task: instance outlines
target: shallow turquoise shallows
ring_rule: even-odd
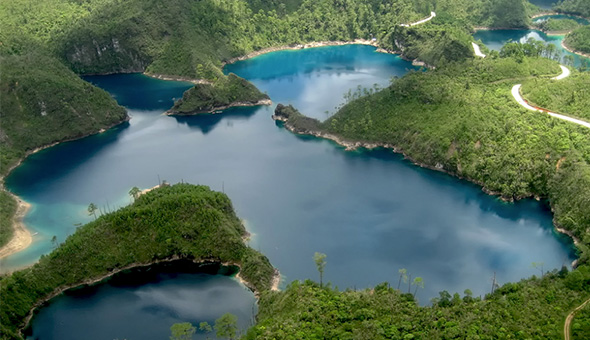
[[[232,109],[220,114],[178,118],[160,115],[174,97],[179,98],[184,88],[173,82],[158,81],[138,75],[120,75],[87,78],[111,93],[129,108],[132,118],[129,124],[99,135],[60,145],[33,155],[7,179],[7,186],[35,206],[26,221],[33,232],[39,232],[32,248],[3,262],[8,267],[30,263],[51,249],[51,237],[56,234],[60,241],[74,231],[75,225],[90,220],[85,209],[91,201],[108,211],[129,203],[128,190],[134,186],[145,188],[156,185],[159,178],[173,183],[182,181],[208,185],[229,195],[237,212],[253,235],[250,244],[264,253],[281,272],[286,283],[296,279],[319,279],[313,260],[314,251],[328,255],[324,279],[340,287],[363,288],[387,281],[397,286],[399,268],[407,268],[411,275],[424,277],[425,287],[416,294],[423,305],[442,290],[461,293],[468,288],[478,295],[488,293],[494,271],[499,282],[515,281],[541,272],[531,266],[532,262],[543,262],[545,271],[573,261],[572,245],[568,239],[554,234],[549,207],[531,199],[509,205],[483,193],[479,187],[437,172],[417,167],[388,150],[349,152],[329,141],[294,135],[271,120],[274,107]],[[247,78],[269,94],[274,103],[291,103],[308,115],[323,118],[343,101],[343,93],[358,86],[387,85],[391,77],[403,75],[414,67],[397,56],[377,53],[373,47],[352,45],[272,53],[228,66],[225,70]],[[159,94],[177,88],[158,99]]]
[[[476,32],[473,36],[476,40],[480,40],[484,44],[490,49],[498,51],[501,49],[504,44],[510,40],[523,43],[532,38],[545,42],[547,44],[554,44],[561,58],[567,55],[574,56],[574,66],[577,67],[581,66],[583,61],[590,64],[590,59],[568,51],[563,48],[561,44],[564,38],[562,35],[556,36],[550,36],[538,30],[481,30]],[[546,17],[554,17],[554,15]]]

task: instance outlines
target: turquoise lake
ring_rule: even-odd
[[[551,44],[555,45],[562,58],[567,55],[574,56],[574,66],[577,67],[581,66],[583,61],[590,65],[590,59],[570,52],[564,49],[561,44],[565,36],[550,36],[538,30],[482,30],[477,32],[473,35],[476,40],[481,40],[489,49],[499,51],[505,43],[510,40],[523,43],[532,38],[545,42],[547,44]],[[551,15],[550,17],[556,17],[556,15]]]
[[[419,168],[388,150],[349,152],[329,141],[294,135],[270,119],[276,103],[291,103],[307,115],[323,119],[344,101],[342,94],[359,86],[388,85],[391,77],[403,75],[413,68],[410,63],[392,55],[376,53],[374,47],[351,45],[271,53],[231,65],[225,69],[250,80],[269,95],[275,104],[271,107],[232,109],[220,114],[178,118],[161,115],[191,84],[161,81],[135,74],[91,77],[85,78],[110,92],[131,114],[130,122],[104,133],[53,147],[31,156],[6,179],[7,187],[35,206],[25,221],[35,235],[31,248],[1,261],[3,270],[30,264],[52,249],[51,238],[54,234],[62,242],[77,226],[90,220],[86,208],[91,201],[106,211],[130,203],[129,189],[134,186],[148,188],[158,184],[158,178],[173,183],[182,181],[208,185],[229,195],[237,212],[253,236],[250,244],[264,253],[281,272],[284,284],[297,279],[319,279],[312,257],[317,250],[328,255],[324,279],[341,288],[365,288],[385,281],[397,282],[399,268],[424,278],[425,288],[416,295],[423,305],[442,290],[461,293],[469,287],[477,297],[489,291],[494,273],[501,284],[541,273],[532,267],[532,262],[543,262],[545,271],[570,264],[574,257],[571,240],[554,232],[549,206],[541,202],[527,199],[510,205],[485,194],[479,187],[435,171]],[[85,300],[67,295],[56,299],[45,309],[54,308],[48,317],[58,318]],[[111,294],[135,294],[143,289],[142,284],[128,291],[116,293],[101,284],[95,294],[107,300]],[[33,324],[33,334],[46,334],[35,329],[58,321],[42,321],[40,314]],[[106,327],[107,321],[92,317],[91,308],[87,316],[94,327]],[[202,278],[186,278],[194,285],[195,294],[200,294]],[[168,332],[170,325],[168,321],[151,325]],[[207,282],[225,282],[226,276],[208,277]],[[252,294],[236,286],[245,300]],[[223,294],[216,303],[231,305]],[[124,325],[127,320],[110,320]],[[55,339],[44,335],[38,339]]]
[[[562,14],[558,14],[556,15],[546,15],[535,18],[533,20],[534,23],[542,22],[548,20],[549,18],[556,19],[570,19],[574,20],[583,25],[588,25],[590,22],[586,19],[577,16]]]

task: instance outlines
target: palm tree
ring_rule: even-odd
[[[424,283],[422,278],[421,277],[417,277],[413,279],[412,285],[415,285],[415,290],[413,295],[415,299],[415,297],[417,292],[418,287],[423,288],[424,288]]]
[[[404,268],[402,268],[398,270],[398,271],[400,275],[398,283],[398,287],[397,288],[399,291],[402,280],[403,280],[404,283],[406,283],[408,279],[407,274],[407,270]]]

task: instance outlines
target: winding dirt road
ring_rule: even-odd
[[[571,340],[571,322],[572,322],[574,318],[576,313],[590,303],[590,298],[576,308],[569,314],[568,315],[565,321],[564,328],[564,339],[567,340]]]
[[[549,111],[541,108],[537,108],[530,105],[522,96],[520,92],[521,84],[516,84],[512,89],[512,94],[515,99],[520,105],[529,110],[534,111],[546,113],[551,116],[560,119],[588,128],[590,128],[590,123],[583,120],[576,119],[571,117]],[[562,74],[551,79],[560,80],[565,78],[570,75],[570,71],[567,67],[560,65],[562,70]]]
[[[436,16],[436,13],[433,11],[431,11],[431,15],[429,17],[419,21],[413,23],[407,24],[400,24],[400,26],[405,27],[409,27],[421,24],[431,20]]]

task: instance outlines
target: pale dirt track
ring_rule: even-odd
[[[590,303],[590,298],[587,300],[575,309],[569,314],[568,315],[565,321],[564,328],[564,339],[567,340],[571,340],[571,322],[572,322],[574,318],[576,313]]]
[[[520,89],[522,84],[516,84],[512,89],[512,94],[515,99],[520,105],[529,110],[534,111],[546,113],[552,117],[570,122],[590,129],[590,123],[583,120],[577,119],[564,115],[531,106],[522,96],[520,93]],[[570,71],[567,67],[560,65],[562,70],[562,74],[551,79],[560,80],[565,78],[570,75]]]
[[[430,16],[429,17],[419,21],[413,23],[407,24],[402,24],[399,26],[408,27],[409,27],[421,24],[429,21],[433,19],[436,15],[437,14],[433,11],[432,11]]]

